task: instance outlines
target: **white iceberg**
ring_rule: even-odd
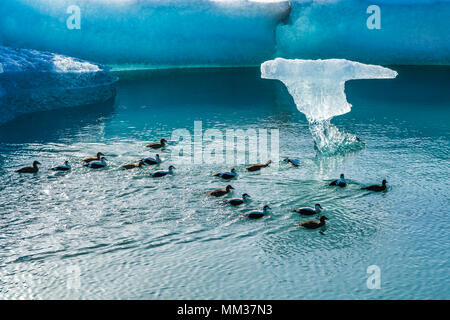
[[[115,89],[113,85],[118,79],[109,73],[109,68],[78,59],[52,53],[23,49],[16,49],[0,46],[0,64],[1,68],[0,79],[0,124],[27,113],[67,107],[81,106],[105,102],[115,97]]]
[[[351,105],[347,102],[345,92],[345,81],[355,79],[387,79],[397,77],[397,72],[384,67],[373,65],[368,65],[343,59],[313,60],[289,59],[277,58],[277,59],[264,62],[261,66],[261,78],[281,80],[285,85],[293,98],[299,111],[305,114],[309,121],[317,121],[328,120],[335,116],[344,114],[351,111]]]
[[[321,154],[330,155],[352,151],[362,148],[366,144],[354,135],[343,132],[329,122],[333,117],[350,112],[352,106],[346,101],[345,88],[345,81],[355,79],[388,79],[397,77],[397,72],[384,67],[373,65],[368,65],[343,59],[315,60],[288,59],[279,58],[264,62],[261,66],[261,78],[281,80],[286,86],[300,112],[304,113],[309,123],[310,130],[315,143],[315,147]]]

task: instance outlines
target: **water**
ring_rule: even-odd
[[[446,299],[450,299],[449,262],[449,171],[450,69],[445,67],[393,67],[399,74],[398,79],[351,81],[346,84],[347,98],[353,106],[350,113],[334,118],[332,122],[341,130],[356,135],[367,144],[363,150],[332,157],[317,157],[308,124],[281,83],[260,79],[259,69],[183,70],[121,74],[116,102],[92,107],[46,112],[27,116],[0,127],[0,298],[50,298],[223,299]],[[282,164],[249,175],[238,165],[239,178],[231,182],[236,196],[246,191],[254,200],[243,208],[222,207],[219,200],[208,197],[204,192],[227,185],[210,175],[231,168],[227,165],[178,164],[175,176],[154,180],[145,175],[151,168],[124,172],[117,169],[119,165],[150,154],[143,146],[150,141],[171,136],[172,130],[186,127],[192,134],[194,122],[202,120],[203,128],[234,129],[261,128],[280,130],[280,156],[298,157],[303,163],[298,169]],[[321,203],[329,220],[325,231],[300,229],[295,225],[307,219],[289,213],[293,207]],[[79,159],[98,152],[107,154],[109,168],[91,172],[79,164]],[[245,211],[260,208],[267,203],[272,207],[271,217],[251,221],[240,218]],[[381,268],[381,290],[369,290],[366,284],[370,264]],[[43,163],[42,170],[36,175],[20,176],[13,171],[35,159]],[[363,185],[381,182],[384,177],[388,180],[389,192],[372,194],[359,189]],[[55,175],[46,169],[67,159],[73,164],[72,172]],[[326,183],[343,172],[350,181],[346,189],[328,187]],[[170,142],[159,168],[167,169],[174,142]]]

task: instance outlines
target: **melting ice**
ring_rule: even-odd
[[[261,72],[262,78],[280,80],[285,84],[299,111],[306,115],[317,150],[322,154],[329,155],[362,148],[364,144],[360,139],[353,135],[341,132],[329,122],[333,117],[350,112],[352,106],[346,101],[345,88],[345,81],[353,79],[387,79],[397,77],[397,72],[384,67],[373,65],[368,65],[343,59],[313,60],[289,59],[277,58],[277,59],[264,62],[261,66]]]

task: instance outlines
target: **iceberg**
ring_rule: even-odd
[[[389,79],[397,77],[397,72],[387,68],[375,65],[369,65],[343,59],[315,60],[309,60],[277,58],[263,63],[261,67],[261,77],[267,79],[274,79],[279,80],[285,84],[299,111],[306,115],[316,148],[321,154],[331,155],[361,148],[365,144],[355,136],[341,132],[329,122],[333,117],[350,112],[352,106],[346,101],[345,88],[345,82],[354,79]]]
[[[0,44],[11,47],[26,48],[55,52],[113,66],[117,68],[223,66],[258,66],[263,62],[278,56],[289,58],[314,59],[344,58],[365,63],[388,65],[397,64],[450,64],[450,0],[214,0],[93,0],[87,1],[59,0],[1,0],[0,11],[8,13],[0,20]],[[378,8],[378,28],[369,28],[374,5]]]
[[[156,67],[154,68],[196,66],[255,66],[272,57],[275,51],[275,27],[289,15],[290,5],[288,1],[208,0],[94,0],[84,1],[62,0],[0,0],[0,11],[9,13],[0,20],[0,36],[3,40],[3,45],[56,52],[109,65],[119,69]],[[71,17],[77,14],[79,24],[77,26]]]
[[[113,85],[118,79],[109,73],[109,68],[71,57],[41,51],[22,49],[16,49],[0,46],[0,124],[4,123],[26,113],[69,107],[82,106],[105,102],[115,97],[115,89]]]
[[[450,0],[293,0],[291,4],[291,13],[287,23],[278,25],[276,32],[277,46],[276,56],[282,56],[286,58],[319,59],[340,58],[359,61],[365,63],[387,65],[450,65]]]

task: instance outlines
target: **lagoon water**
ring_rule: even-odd
[[[367,144],[363,150],[330,157],[317,157],[305,116],[299,112],[281,82],[261,79],[257,68],[119,72],[116,101],[107,104],[28,115],[0,127],[0,298],[53,299],[59,298],[184,299],[450,299],[449,186],[450,69],[446,67],[393,67],[399,74],[398,79],[350,81],[346,85],[347,98],[353,106],[351,112],[331,120],[339,129],[358,135]],[[252,196],[252,202],[241,208],[223,207],[219,199],[211,199],[204,192],[227,185],[211,176],[216,172],[231,169],[227,164],[177,164],[176,175],[157,180],[149,178],[150,167],[124,172],[118,166],[151,154],[143,145],[162,137],[169,138],[175,129],[186,128],[193,134],[194,121],[202,121],[204,129],[278,129],[280,133],[280,156],[298,157],[303,164],[297,169],[281,163],[252,174],[244,172],[244,165],[236,166],[240,176],[232,182],[235,197],[245,192]],[[325,231],[299,229],[296,224],[307,219],[291,213],[291,208],[311,205],[320,202],[329,220]],[[108,168],[93,172],[81,166],[80,159],[102,150],[108,160]],[[241,218],[244,211],[260,208],[269,203],[273,210],[268,218],[252,221]],[[381,289],[367,288],[367,267],[377,265],[381,272]],[[38,174],[23,176],[14,173],[15,169],[28,164],[37,159],[43,164]],[[383,178],[388,179],[389,191],[382,193],[370,193],[359,189],[366,184],[380,183]],[[73,165],[71,173],[56,174],[46,169],[67,159]],[[337,177],[344,172],[350,183],[346,189],[327,187],[329,180]],[[175,142],[170,140],[159,168],[167,169]]]

